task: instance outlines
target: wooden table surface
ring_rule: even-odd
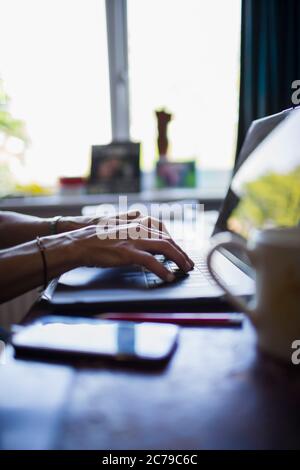
[[[79,363],[75,366],[54,364],[15,359],[8,348],[7,364],[0,366],[1,383],[0,392],[0,447],[6,449],[19,448],[94,449],[273,449],[300,448],[300,366],[283,366],[256,351],[254,331],[246,320],[244,326],[238,329],[218,328],[182,328],[178,350],[166,369],[154,372],[110,367],[94,363]]]

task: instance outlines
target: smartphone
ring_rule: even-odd
[[[59,358],[98,357],[121,362],[148,363],[164,363],[169,359],[177,346],[179,329],[174,325],[162,325],[147,323],[139,323],[119,321],[57,316],[47,316],[29,325],[23,327],[13,335],[11,342],[17,354]]]

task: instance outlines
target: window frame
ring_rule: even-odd
[[[110,95],[111,107],[111,128],[113,141],[126,141],[130,140],[129,103],[128,65],[128,45],[127,22],[127,0],[106,0],[106,12],[107,34],[109,69]]]
[[[107,39],[109,70],[110,95],[111,117],[111,129],[112,141],[131,141],[130,128],[130,111],[129,88],[128,53],[128,33],[127,10],[127,0],[105,0],[106,4]]]

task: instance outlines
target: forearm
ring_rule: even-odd
[[[0,211],[0,248],[6,248],[33,240],[38,236],[42,237],[45,236],[50,235],[51,227],[50,219],[45,219],[37,217],[10,212]]]
[[[22,294],[36,287],[43,285],[44,279],[44,269],[42,256],[36,242],[32,241],[18,246],[0,251],[0,303]],[[47,278],[50,280],[71,269],[79,265],[79,259],[77,251],[74,246],[74,241],[67,235],[46,237],[42,238],[42,242],[45,248],[45,253],[47,268]]]

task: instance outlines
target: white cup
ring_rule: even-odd
[[[293,352],[292,345],[295,340],[300,340],[300,228],[287,228],[285,229],[269,229],[255,232],[247,243],[235,235],[226,232],[213,237],[213,246],[207,256],[207,264],[209,272],[219,286],[223,289],[233,306],[247,314],[256,329],[258,344],[262,350],[276,357],[290,361]],[[235,296],[226,285],[226,280],[221,280],[212,267],[212,258],[216,250],[221,248],[238,249],[245,252],[255,272],[256,280],[256,296],[250,303],[246,303],[243,299]]]

